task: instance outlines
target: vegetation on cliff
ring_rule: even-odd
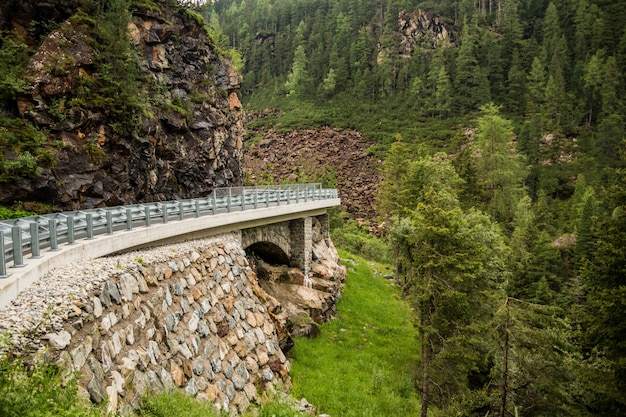
[[[48,211],[87,208],[207,195],[214,187],[240,184],[242,180],[241,161],[242,113],[237,94],[241,78],[225,56],[237,61],[238,55],[234,50],[218,44],[219,34],[213,31],[201,15],[173,1],[155,1],[114,0],[105,2],[70,0],[53,3],[34,0],[30,2],[10,2],[0,6],[0,87],[0,205],[39,211],[41,202]]]

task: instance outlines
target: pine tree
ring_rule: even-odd
[[[309,80],[308,69],[307,71],[308,61],[305,51],[304,46],[301,45],[297,47],[292,65],[292,70],[288,75],[285,84],[288,96],[295,96],[302,95],[306,90]]]
[[[613,114],[623,114],[624,106],[624,101],[619,93],[620,81],[621,76],[619,72],[616,56],[611,54],[606,60],[603,69],[603,74],[599,91],[601,102],[601,118],[609,116]]]
[[[499,417],[514,415],[534,415],[567,416],[576,415],[573,411],[573,388],[574,374],[568,363],[572,351],[571,330],[567,322],[558,317],[556,308],[540,304],[528,302],[508,296],[503,298],[494,316],[500,336],[499,353],[496,357],[492,374],[494,383],[499,384],[499,395],[493,406]]]
[[[594,400],[593,407],[603,415],[626,416],[626,398],[623,394],[626,390],[626,245],[626,187],[626,171],[617,169],[614,185],[609,188],[606,196],[608,212],[606,216],[600,217],[598,226],[594,228],[597,239],[596,248],[591,259],[585,264],[581,273],[581,278],[586,296],[586,302],[584,306],[583,338],[587,358],[596,365],[592,370],[596,393],[601,392]],[[609,372],[603,372],[602,365],[608,368]]]
[[[604,50],[599,50],[593,55],[585,66],[584,75],[584,82],[588,97],[588,102],[587,106],[588,110],[588,116],[587,123],[590,127],[594,118],[594,109],[600,108],[599,101],[599,94],[604,74],[603,68],[604,66],[604,57],[605,53]]]
[[[405,198],[406,192],[405,188],[406,186],[408,167],[411,161],[411,150],[408,144],[398,138],[391,146],[386,156],[382,171],[384,176],[378,188],[377,201],[377,209],[379,213],[384,219],[388,220],[393,217],[402,215],[405,209],[411,207],[411,197]]]
[[[576,244],[574,254],[574,261],[577,268],[582,268],[585,259],[591,259],[595,245],[595,241],[592,228],[596,210],[596,204],[595,193],[592,187],[587,187],[583,196],[580,209],[576,231]]]
[[[433,116],[438,113],[439,118],[451,110],[452,98],[452,88],[449,76],[445,66],[444,57],[444,52],[443,48],[437,48],[430,65],[430,69],[427,76],[429,96],[426,102],[427,107],[431,110]]]
[[[507,279],[505,247],[498,231],[487,217],[476,211],[462,212],[455,190],[461,182],[445,154],[437,154],[431,157],[421,157],[411,163],[406,175],[399,169],[390,172],[387,191],[394,189],[402,198],[404,210],[395,210],[401,215],[396,217],[390,234],[399,258],[400,271],[405,277],[405,287],[418,312],[422,340],[420,359],[421,367],[422,415],[427,415],[430,403],[443,406],[469,392],[468,375],[473,372],[489,373],[486,358],[489,349],[486,345],[492,291]],[[397,143],[391,160],[395,160],[404,146]],[[399,187],[393,185],[393,177],[398,178],[404,183]],[[394,194],[387,192],[392,198]]]
[[[513,147],[512,141],[514,137],[512,122],[500,116],[499,108],[492,104],[481,106],[482,116],[477,120],[478,128],[476,134],[476,161],[478,178],[483,187],[487,204],[493,221],[510,221],[513,216],[512,210],[519,198],[524,195],[523,183],[527,170],[522,157]]]
[[[451,82],[445,67],[443,65],[439,71],[437,78],[434,96],[433,95],[434,104],[433,109],[438,112],[440,118],[451,110],[452,96],[451,98],[452,91]]]
[[[545,99],[544,97],[546,84],[546,79],[545,66],[539,57],[535,57],[532,62],[531,69],[527,81],[527,104],[526,111],[527,117],[531,117],[541,112]]]
[[[523,114],[526,102],[525,95],[526,84],[525,75],[522,69],[518,50],[516,49],[513,53],[511,65],[508,72],[506,84],[504,104],[506,110],[512,114]]]
[[[466,18],[463,25],[461,35],[461,44],[458,50],[458,55],[456,61],[456,65],[454,83],[456,95],[455,99],[456,113],[461,114],[474,110],[479,103],[478,97],[481,86],[481,71],[475,54],[476,40],[474,23],[468,23]]]
[[[476,324],[475,319],[486,304],[478,292],[470,289],[482,287],[475,281],[481,270],[480,254],[481,248],[472,240],[472,230],[467,228],[463,214],[453,196],[446,190],[437,191],[431,187],[424,196],[424,202],[419,204],[410,218],[414,232],[406,238],[411,250],[416,284],[412,293],[416,304],[419,317],[419,326],[422,337],[420,360],[421,366],[422,416],[426,416],[429,403],[444,404],[454,396],[467,392],[467,372],[476,366],[477,352],[468,344],[472,337],[472,330]],[[431,383],[437,384],[439,390],[431,391]]]

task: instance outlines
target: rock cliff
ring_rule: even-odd
[[[400,11],[398,18],[398,28],[400,35],[400,46],[399,50],[400,54],[403,58],[410,58],[413,52],[416,47],[421,47],[429,49],[435,49],[439,47],[448,47],[456,43],[456,29],[453,24],[445,21],[442,17],[435,15],[431,12],[418,9],[417,12],[412,12]]]
[[[87,14],[76,7],[76,1],[45,2],[4,2],[0,9],[0,26],[22,37],[28,45],[36,44],[31,33],[41,34],[42,21],[58,28],[46,34],[31,54],[26,70],[30,86],[0,111],[0,133],[12,134],[10,126],[18,125],[44,134],[43,153],[36,154],[39,168],[24,175],[5,175],[0,184],[0,204],[9,206],[20,200],[28,210],[28,202],[46,203],[48,211],[66,210],[193,197],[209,194],[215,187],[240,185],[242,180],[242,111],[237,95],[241,79],[227,60],[220,55],[198,16],[172,2],[144,2],[153,6],[131,6],[120,37],[105,29],[115,20],[104,22],[97,20],[107,17],[107,10]],[[1,142],[4,161],[19,160],[19,152]]]

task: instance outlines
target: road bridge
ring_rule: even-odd
[[[321,184],[294,184],[275,186],[223,188],[217,189],[207,198],[151,203],[50,214],[0,222],[0,308],[6,306],[22,291],[57,267],[122,252],[204,237],[241,229],[244,249],[250,248],[260,256],[283,261],[302,269],[306,277],[311,260],[311,246],[312,224],[321,225],[321,233],[328,239],[328,208],[340,205],[337,189],[323,189]]]

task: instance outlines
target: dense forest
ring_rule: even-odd
[[[290,129],[323,126],[359,130],[371,143],[370,151],[384,161],[376,208],[383,242],[396,271],[395,279],[416,312],[420,337],[415,359],[419,366],[413,381],[422,398],[421,416],[626,416],[626,19],[626,2],[613,0],[367,0],[180,0],[208,22],[208,35],[230,56],[243,75],[242,102],[251,111],[270,106],[279,109],[281,115],[251,122],[250,128]],[[128,1],[78,1],[99,20],[97,26],[86,14],[77,15],[82,22],[95,27],[98,43],[104,46],[93,63],[101,76],[77,96],[119,118],[108,127],[127,133],[143,114],[145,101],[137,91],[144,80],[135,76],[139,68],[132,51],[115,46],[125,35]],[[17,96],[30,88],[22,73],[30,55],[28,45],[4,31],[0,35],[0,145],[23,150],[21,159],[1,161],[0,181],[12,181],[37,174],[37,164],[53,164],[42,144],[47,138],[25,121],[14,117]],[[44,23],[31,29],[35,35],[51,31]],[[52,110],[65,108],[63,97]],[[151,0],[135,1],[149,8]]]
[[[250,109],[269,105],[310,117],[301,126],[327,125],[361,130],[372,143],[372,151],[384,156],[384,178],[378,197],[379,222],[387,225],[385,239],[396,267],[397,279],[416,310],[421,333],[418,374],[414,383],[423,396],[421,415],[577,416],[626,414],[626,195],[624,94],[626,90],[626,3],[606,0],[483,0],[479,1],[341,0],[219,0],[201,7],[219,43],[237,48],[243,56],[243,99]]]

